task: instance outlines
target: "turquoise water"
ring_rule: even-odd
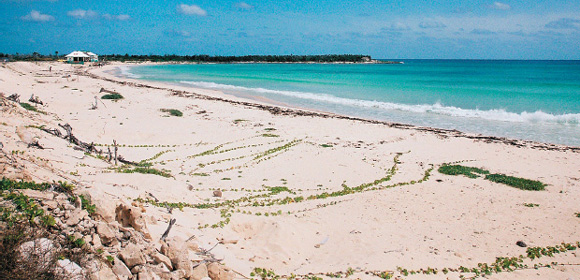
[[[121,69],[121,74],[141,79],[160,81],[213,89],[240,96],[259,96],[298,107],[315,109],[346,115],[386,121],[449,129],[455,129],[466,132],[560,144],[580,146],[580,61],[488,61],[466,60],[405,60],[403,64],[242,64],[166,65],[142,66]]]

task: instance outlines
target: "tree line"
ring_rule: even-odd
[[[99,56],[99,60],[104,61],[140,61],[163,62],[188,62],[211,63],[230,63],[253,62],[276,63],[300,63],[315,62],[322,63],[345,62],[358,63],[371,61],[371,57],[367,55],[339,54],[313,55],[256,55],[234,56],[187,55],[177,55],[173,54],[159,55],[148,54],[150,55],[108,54]],[[47,55],[36,53],[30,54],[8,54],[0,53],[0,58],[8,58],[13,61],[48,61],[61,59],[64,57],[58,53]]]

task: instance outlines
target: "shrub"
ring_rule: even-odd
[[[169,115],[178,117],[182,117],[183,115],[184,114],[180,111],[176,109],[160,109],[162,112],[169,113]]]
[[[38,109],[35,107],[29,104],[30,103],[21,102],[20,105],[27,110],[31,111],[38,112]]]
[[[123,96],[117,93],[113,93],[111,94],[107,94],[102,96],[101,99],[117,100],[125,98]]]

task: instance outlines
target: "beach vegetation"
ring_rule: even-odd
[[[183,114],[180,110],[174,109],[160,109],[161,112],[167,113],[171,116],[182,117],[183,115]]]
[[[117,173],[132,173],[151,174],[156,175],[168,178],[173,176],[166,170],[161,170],[149,167],[134,167],[127,165],[125,165],[114,169]]]
[[[279,135],[266,133],[267,134],[262,134],[262,137],[279,137]]]
[[[458,165],[447,165],[445,164],[440,167],[439,167],[438,171],[443,174],[450,175],[463,175],[470,178],[478,178],[480,173],[481,174],[489,174],[489,171],[479,168],[469,167]]]
[[[545,184],[541,182],[535,180],[531,180],[517,177],[510,176],[502,174],[489,174],[485,176],[485,179],[494,182],[503,184],[524,190],[528,190],[537,191],[544,190]]]
[[[45,114],[47,113],[43,111],[30,104],[25,102],[20,102],[22,103],[19,103],[23,108],[29,111],[35,112],[43,114]]]
[[[469,178],[475,179],[481,176],[479,175],[485,175],[484,179],[497,183],[503,184],[524,190],[528,190],[537,191],[544,190],[546,185],[539,181],[505,175],[506,174],[492,174],[488,171],[480,168],[461,166],[463,165],[455,165],[443,164],[438,170],[440,173],[448,175],[463,175]]]
[[[110,93],[112,94],[107,94],[102,96],[101,99],[112,100],[119,100],[124,98],[121,94],[115,93]]]
[[[576,217],[580,218],[580,212],[576,212],[575,215]]]
[[[530,207],[531,208],[535,207],[539,207],[539,204],[531,203],[526,203],[522,204],[526,207]]]
[[[324,148],[329,148],[334,146],[331,144],[321,144],[320,146]]]

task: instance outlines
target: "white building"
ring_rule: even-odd
[[[75,51],[65,56],[67,60],[68,63],[78,63],[82,64],[85,62],[98,62],[98,55],[95,54],[91,52],[79,51]]]

